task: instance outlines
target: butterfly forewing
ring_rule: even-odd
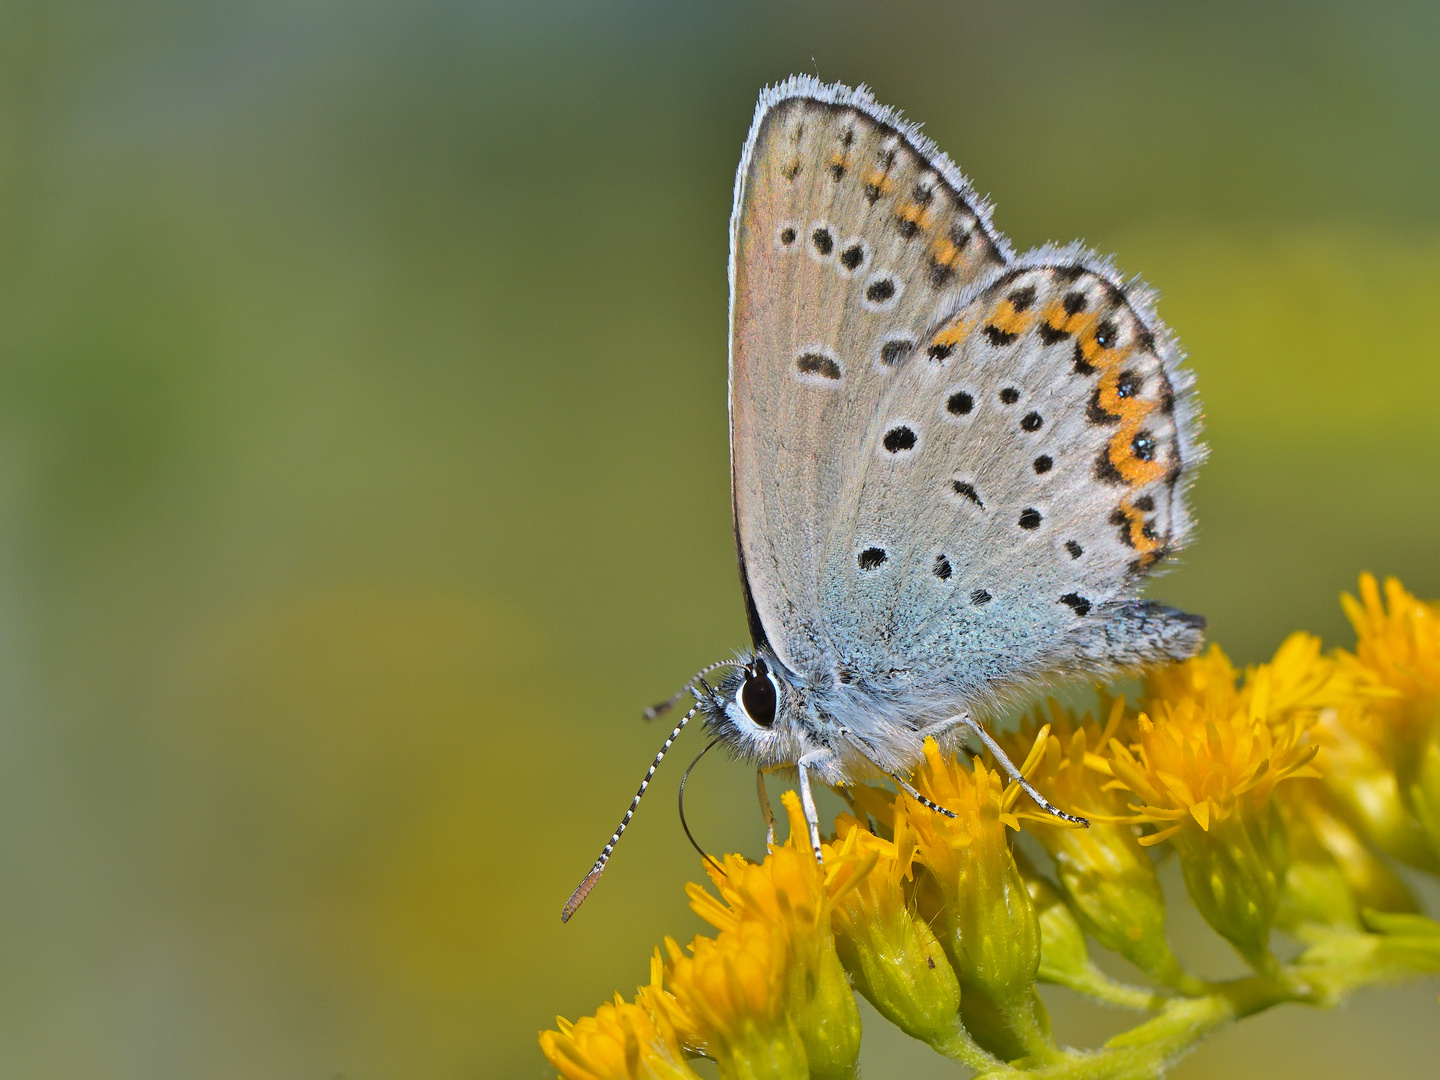
[[[968,290],[1005,267],[1009,250],[989,225],[987,211],[952,165],[909,126],[864,94],[798,77],[768,92],[761,100],[738,176],[732,228],[731,412],[733,485],[738,543],[757,616],[778,656],[796,672],[833,665],[834,590],[847,588],[848,578],[836,578],[826,560],[842,507],[853,504],[859,473],[869,466],[857,449],[901,373],[925,360],[927,329]],[[834,625],[847,633],[854,617]]]

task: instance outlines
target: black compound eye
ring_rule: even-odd
[[[756,659],[754,668],[749,672],[737,695],[738,702],[749,719],[760,727],[769,728],[774,724],[778,703],[777,687],[763,660]]]

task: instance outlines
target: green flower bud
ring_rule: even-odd
[[[1427,736],[1416,754],[1413,779],[1406,786],[1404,793],[1411,812],[1427,840],[1431,853],[1440,858],[1440,711],[1430,710],[1437,713],[1429,723]]]
[[[831,912],[839,958],[851,975],[855,987],[881,1014],[911,1036],[938,1048],[949,1047],[962,1035],[959,1014],[961,996],[959,982],[944,951],[931,928],[909,907],[903,883],[910,870],[911,850],[899,850],[896,843],[876,837],[850,819],[842,818],[839,824],[847,842],[853,840],[856,850],[875,860],[866,873],[863,862],[855,870],[864,877],[840,897]],[[898,843],[909,847],[902,822]]]
[[[1172,838],[1180,856],[1182,873],[1192,899],[1205,920],[1259,970],[1270,970],[1275,962],[1268,948],[1271,929],[1275,922],[1287,861],[1285,834],[1277,807],[1267,804],[1244,813],[1237,812],[1224,819],[1211,821],[1209,830],[1188,827],[1180,829]]]
[[[1320,762],[1327,791],[1345,818],[1379,850],[1404,863],[1429,872],[1440,872],[1440,859],[1430,845],[1429,836],[1412,815],[1392,764],[1377,745],[1384,735],[1382,718],[1365,709],[1349,707],[1323,713],[1315,731],[1325,750]]]
[[[1029,779],[1061,804],[1091,818],[1089,828],[1072,828],[1048,815],[1027,818],[1027,829],[1053,858],[1059,885],[1080,928],[1109,950],[1117,952],[1160,983],[1194,993],[1200,984],[1182,968],[1168,945],[1165,932],[1165,901],[1152,861],[1126,820],[1125,797],[1114,788],[1107,764],[1098,754],[1107,741],[1107,732],[1087,717],[1079,721],[1051,702],[1052,731]],[[1040,719],[1038,715],[1008,742],[1018,752]],[[1124,702],[1116,702],[1107,730],[1115,729]]]
[[[1286,824],[1290,854],[1277,924],[1298,936],[1312,936],[1304,928],[1307,924],[1355,930],[1361,929],[1360,909],[1365,908],[1393,912],[1417,912],[1419,907],[1405,884],[1367,848],[1353,830],[1334,812],[1324,786],[1316,780],[1292,784],[1278,803]]]
[[[904,799],[902,812],[915,839],[916,854],[937,886],[941,901],[936,927],[941,942],[965,985],[974,985],[999,1013],[1000,1025],[1029,1056],[1043,1058],[1054,1052],[1046,1018],[1034,991],[1040,958],[1040,928],[1031,898],[1012,855],[1006,828],[1018,828],[1018,820],[1009,812],[1019,788],[1004,789],[998,773],[990,772],[978,758],[970,771],[954,759],[946,761],[932,738],[926,742],[926,764],[916,773],[916,786],[925,796],[954,813],[954,818],[939,814],[910,799]],[[962,990],[962,1009],[969,1022],[965,1004],[971,992]]]
[[[1084,930],[1058,890],[1022,856],[1017,856],[1017,862],[1037,912],[1041,936],[1041,960],[1038,974],[1041,981],[1067,986],[1075,991],[1110,1003],[1138,1009],[1152,1008],[1157,998],[1150,992],[1119,983],[1105,974],[1091,962]]]

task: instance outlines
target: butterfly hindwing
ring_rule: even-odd
[[[828,626],[833,588],[825,559],[839,510],[864,466],[856,446],[897,378],[927,346],[921,336],[965,291],[1007,265],[1009,249],[989,223],[987,210],[952,164],[913,128],[865,94],[799,76],[763,94],[741,163],[732,218],[731,413],[732,473],[737,539],[755,616],[779,658],[796,671],[830,666],[832,653]]]
[[[931,325],[914,356],[890,381],[863,436],[854,439],[858,474],[846,487],[826,553],[823,578],[834,583],[821,609],[841,663],[897,683],[934,679],[972,700],[1054,673],[1125,667],[1123,656],[1107,660],[1096,642],[1135,626],[1134,595],[1148,572],[1187,540],[1191,527],[1184,491],[1200,455],[1189,382],[1167,333],[1152,314],[1143,287],[1118,285],[1112,270],[1075,249],[1023,257],[968,303]]]

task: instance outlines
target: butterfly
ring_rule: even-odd
[[[703,670],[653,716],[688,693],[696,702],[667,738],[615,834],[564,910],[567,920],[594,886],[665,753],[697,712],[715,740],[762,771],[795,768],[812,846],[819,859],[821,839],[811,780],[841,788],[879,773],[927,804],[906,779],[927,740],[977,736],[1044,810],[1080,823],[1030,788],[976,718],[1041,686],[1079,677],[1103,678],[1193,656],[1201,646],[1204,619],[1137,597],[1146,577],[1186,544],[1194,528],[1186,491],[1203,454],[1193,382],[1173,336],[1155,314],[1153,293],[1077,243],[1017,255],[991,222],[991,209],[935,144],[866,91],[799,75],[762,92],[741,158],[730,225],[730,429],[734,526],[751,648]]]

